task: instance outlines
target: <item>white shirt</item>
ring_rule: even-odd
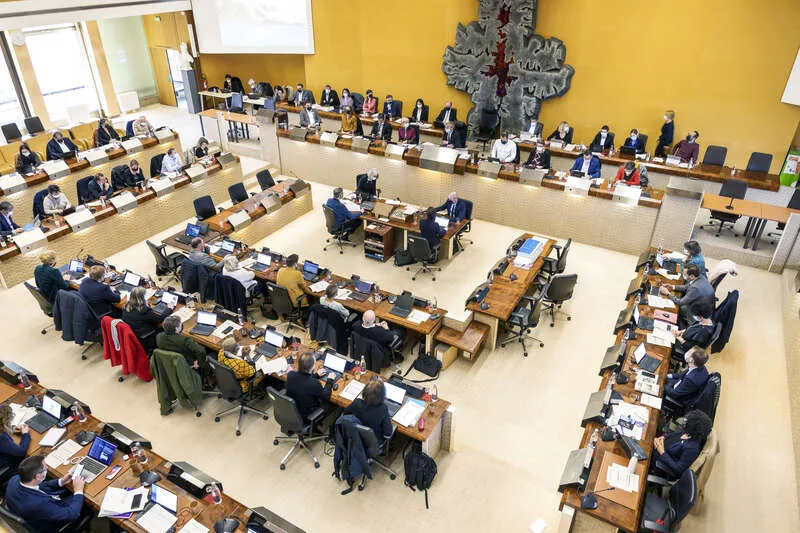
[[[446,109],[442,121],[443,123],[447,123],[449,120],[451,110],[450,109]]]
[[[70,207],[70,202],[64,193],[59,193],[54,199],[50,194],[46,195],[43,201],[43,208],[46,214],[58,214],[62,211]]]
[[[538,121],[531,121],[529,125],[528,132],[533,135],[535,135],[538,124]]]
[[[504,145],[500,139],[497,139],[494,144],[492,150],[492,157],[499,159],[502,163],[513,162],[516,156],[516,144],[508,140]]]
[[[258,283],[254,280],[255,276],[253,272],[240,268],[233,270],[228,270],[227,267],[223,267],[223,275],[231,277],[240,282],[249,293]]]
[[[601,132],[600,135],[600,142],[601,146],[604,146],[606,142],[607,134],[605,134]]]
[[[182,165],[182,161],[180,155],[176,152],[173,156],[166,154],[162,161],[161,174],[172,172],[180,172]]]
[[[586,175],[588,175],[589,169],[591,163],[591,159],[587,160],[584,158],[582,163],[581,172],[582,172]]]
[[[69,148],[63,140],[61,141],[57,141],[57,143],[61,149],[63,154],[64,153],[68,152],[71,150]]]

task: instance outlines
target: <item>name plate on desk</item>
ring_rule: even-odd
[[[74,213],[67,215],[64,218],[67,223],[72,229],[72,231],[76,233],[84,230],[94,225],[96,221],[93,213],[88,209],[77,209]]]
[[[265,209],[267,214],[271,213],[277,210],[281,207],[281,203],[279,198],[276,193],[271,193],[265,196],[260,200],[261,204]]]
[[[362,137],[352,137],[351,151],[362,153],[368,153],[370,144],[370,139]]]
[[[136,198],[129,190],[111,198],[110,202],[119,214],[121,214],[131,210],[138,205]]]
[[[206,168],[200,164],[194,164],[184,170],[186,174],[189,178],[191,182],[195,182],[205,178],[208,176]]]
[[[9,195],[27,188],[27,184],[23,176],[16,172],[4,176],[0,176],[0,190],[2,190],[4,195]]]
[[[71,173],[71,170],[67,163],[62,160],[54,160],[52,161],[47,161],[42,163],[40,167],[42,170],[46,172],[50,180],[58,179],[67,176]]]
[[[565,190],[574,194],[584,196],[588,196],[589,189],[591,184],[591,180],[574,176],[567,176],[565,186]]]
[[[160,128],[155,130],[155,136],[159,142],[163,142],[171,140],[174,138],[174,134],[169,128],[163,127],[165,128]]]
[[[249,215],[246,210],[242,210],[234,213],[229,216],[227,220],[233,227],[234,230],[238,230],[243,228],[249,225],[252,221]]]
[[[419,167],[444,172],[453,172],[455,164],[459,156],[459,152],[454,149],[432,145],[425,145],[422,150],[419,161]]]
[[[385,148],[385,157],[396,160],[402,160],[407,147],[397,144],[393,144],[389,143]]]
[[[37,227],[33,229],[13,236],[12,240],[18,247],[23,255],[44,246],[47,242],[45,235],[40,228]]]
[[[84,152],[84,156],[91,166],[94,166],[108,161],[109,159],[108,155],[103,148],[96,148]]]
[[[130,154],[139,152],[143,150],[143,146],[141,140],[135,137],[122,142],[121,144],[126,153]]]
[[[300,141],[305,141],[306,136],[308,132],[307,128],[305,128],[298,126],[293,126],[290,132],[290,139]]]
[[[320,144],[327,146],[335,147],[338,139],[338,134],[334,132],[323,132],[320,137]]]
[[[223,152],[216,158],[218,163],[220,164],[223,169],[233,166],[236,162],[235,156],[230,152]]]
[[[675,155],[668,155],[665,162],[668,166],[669,165],[677,166],[681,164],[681,160],[679,156]]]
[[[540,186],[544,177],[547,173],[547,169],[534,169],[522,167],[520,171],[520,183],[528,185]]]
[[[289,190],[296,196],[294,197],[299,197],[307,193],[310,189],[309,184],[301,179],[295,179],[293,183],[290,185]]]
[[[170,179],[166,178],[162,178],[149,181],[149,187],[153,190],[157,197],[161,197],[166,195],[170,193],[174,190],[174,184]]]
[[[552,140],[554,141],[550,141],[550,148],[554,148],[561,149],[564,147],[564,142],[562,141],[558,141]]]
[[[641,194],[641,188],[628,186],[619,182],[614,189],[613,194],[613,199],[618,202],[630,205],[638,205]]]
[[[481,176],[496,179],[498,175],[502,165],[498,162],[480,161],[478,165],[478,169],[477,174]]]

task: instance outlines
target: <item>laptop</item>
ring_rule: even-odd
[[[636,149],[635,147],[625,146],[621,146],[620,149],[620,154],[628,156],[635,156],[636,154]]]
[[[328,373],[328,375],[333,375],[334,379],[338,380],[344,372],[347,364],[347,360],[333,352],[326,352],[323,366]]]
[[[350,293],[350,298],[361,302],[366,301],[372,291],[373,283],[371,282],[364,281],[360,279],[353,280],[353,285],[355,290]]]
[[[112,461],[117,449],[116,445],[97,436],[93,440],[87,456],[79,464],[84,468],[80,473],[87,483],[90,483],[106,470]]]
[[[73,150],[65,152],[64,153],[63,151],[61,159],[63,160],[72,159],[76,159],[77,157],[77,152]]]
[[[27,176],[35,174],[35,169],[33,165],[31,164],[26,164],[18,168],[18,174],[23,175]]]
[[[76,259],[74,259],[69,262],[67,272],[69,275],[70,279],[74,280],[82,278],[85,274],[84,269],[84,262]]]
[[[51,396],[46,393],[42,398],[42,410],[33,417],[27,421],[28,427],[41,434],[57,424],[62,419],[62,406]]]
[[[200,236],[201,230],[200,226],[192,223],[188,223],[184,234],[176,238],[177,241],[184,244],[190,244],[193,239]]]
[[[632,315],[633,321],[639,329],[651,331],[654,329],[654,319],[649,317],[641,317],[637,305],[634,305]]]
[[[435,219],[435,223],[442,229],[446,231],[448,228],[450,221],[447,217],[440,216],[436,216]]]
[[[413,296],[409,294],[398,295],[394,306],[390,312],[391,314],[405,318],[411,313],[413,305]]]
[[[256,261],[250,268],[259,272],[263,272],[269,269],[271,264],[271,258],[270,254],[258,253],[257,256]]]
[[[384,402],[388,409],[390,417],[393,417],[401,407],[407,391],[403,388],[386,382],[384,383],[385,389],[385,394],[386,396]]]
[[[278,354],[278,349],[282,348],[285,340],[284,336],[280,333],[274,330],[266,329],[264,336],[264,343],[262,343],[256,348],[256,352],[267,357],[273,357]]]
[[[179,301],[179,297],[175,294],[170,292],[163,292],[160,301],[157,305],[153,307],[153,312],[159,315],[166,315],[171,314],[177,305]]]
[[[139,286],[142,277],[127,270],[122,283],[122,284],[117,288],[121,291],[130,291]]]
[[[303,278],[307,281],[312,282],[316,282],[319,278],[319,265],[308,260],[303,262],[303,268],[302,272]]]
[[[217,314],[212,312],[202,311],[197,311],[197,323],[190,331],[190,333],[204,336],[208,336],[216,329],[217,321]]]
[[[234,252],[236,246],[235,242],[227,240],[223,240],[220,245],[220,248],[216,255],[224,257]]]
[[[577,177],[581,177],[579,178],[585,177],[586,174],[584,172],[576,170],[571,170],[570,172],[570,176]]]
[[[647,354],[645,344],[643,341],[636,348],[633,353],[634,360],[639,367],[649,372],[654,373],[656,369],[660,366],[661,362],[662,361]]]
[[[373,211],[375,208],[377,202],[373,200],[362,200],[360,204],[361,209],[364,211]]]

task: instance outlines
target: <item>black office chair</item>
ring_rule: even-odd
[[[216,414],[214,418],[215,422],[220,422],[222,416],[238,412],[238,416],[235,433],[237,437],[241,435],[241,423],[245,412],[249,412],[259,415],[265,420],[269,418],[268,413],[250,406],[249,404],[254,387],[252,383],[248,391],[244,392],[233,370],[228,366],[223,364],[211,357],[206,360],[212,367],[217,384],[217,388],[219,392],[226,401],[238,404]]]
[[[737,199],[744,199],[748,186],[747,182],[743,180],[729,178],[724,180],[719,195],[725,197]],[[713,227],[713,220],[717,221],[718,229],[715,235],[718,238],[727,223],[732,231],[735,223],[740,219],[741,215],[720,211],[711,211],[710,220],[705,224],[700,226],[702,230],[705,226]],[[739,235],[734,232],[734,237]]]
[[[197,220],[201,221],[214,216],[217,214],[217,210],[210,195],[207,195],[193,200],[194,209],[196,214]]]
[[[773,157],[772,154],[757,152],[753,152],[750,157],[746,169],[748,171],[768,173],[770,168]]]
[[[305,295],[299,297],[297,302],[293,302],[287,289],[286,288],[271,282],[267,282],[266,288],[268,297],[271,302],[274,311],[278,314],[282,321],[277,327],[286,325],[286,333],[295,328],[305,332],[306,328],[303,322],[303,315],[301,305]]]
[[[38,217],[41,219],[46,216],[44,210],[43,206],[43,202],[44,198],[48,195],[48,190],[46,188],[35,193],[32,204],[32,214],[34,219]]]
[[[336,350],[336,352],[343,355],[347,355],[349,351],[350,322],[344,318],[335,310],[320,304],[315,304],[310,306],[309,313],[308,326],[310,338],[319,343],[324,343]],[[351,316],[358,316],[351,313]]]
[[[37,533],[37,530],[33,529],[24,518],[12,512],[8,509],[6,500],[3,498],[0,504],[0,517],[13,528],[13,531],[23,533]],[[70,522],[57,529],[58,533],[82,533],[90,531],[90,523],[92,519],[92,514],[87,514],[81,517],[76,521]]]
[[[249,304],[252,304],[252,298],[248,298],[247,292],[243,284],[235,278],[221,274],[217,274],[214,278],[214,300],[216,304],[233,313],[243,313],[246,317]]]
[[[229,196],[231,200],[234,205],[243,202],[248,199],[249,196],[242,182],[238,182],[228,187]]]
[[[353,111],[356,113],[361,113],[363,110],[364,97],[361,93],[351,92],[351,96],[353,100]]]
[[[180,274],[182,289],[183,292],[189,294],[199,293],[201,303],[205,303],[209,299],[213,298],[214,284],[214,276],[211,270],[204,265],[194,262],[187,258],[181,263]]]
[[[327,251],[328,247],[335,245],[339,248],[340,254],[343,254],[343,247],[346,245],[354,247],[358,247],[358,244],[344,239],[347,233],[342,226],[338,224],[334,211],[326,205],[323,205],[323,210],[327,232],[332,236],[326,239],[327,244],[323,247],[323,251]]]
[[[455,148],[466,148],[466,142],[468,130],[467,124],[462,121],[454,121],[454,132],[458,133],[458,138],[461,139],[461,146],[455,146]]]
[[[391,439],[384,439],[380,443],[372,428],[357,423],[356,428],[361,439],[364,450],[366,454],[369,466],[376,466],[388,473],[391,480],[395,480],[398,474],[389,466],[380,460],[379,457],[388,457],[388,448]],[[365,488],[367,476],[363,474],[361,482],[358,487],[359,492]]]
[[[483,147],[482,151],[486,152],[486,146],[488,142],[494,139],[496,130],[499,123],[499,116],[496,109],[487,109],[483,108],[481,112],[478,128],[473,130],[472,137],[473,141],[481,142]]]
[[[723,146],[708,145],[701,164],[708,165],[724,166],[727,154],[727,148]]]
[[[435,272],[440,272],[442,267],[432,266],[439,260],[439,248],[431,249],[429,241],[420,235],[408,234],[408,250],[414,261],[422,264],[411,278],[415,281],[417,276],[422,273],[431,273],[433,282],[437,279]],[[410,271],[411,266],[407,266],[405,270]]]
[[[24,119],[25,128],[26,128],[29,134],[33,135],[39,133],[44,132],[44,128],[42,122],[38,116],[33,116]]]
[[[560,311],[562,304],[572,298],[574,288],[577,282],[577,274],[559,274],[551,276],[548,284],[543,291],[544,295],[544,311],[549,311],[551,315],[551,327],[555,326],[555,314]],[[568,321],[571,320],[571,315],[564,313]]]
[[[293,445],[289,452],[285,455],[280,464],[280,469],[285,470],[287,461],[292,457],[298,448],[303,448],[313,460],[315,468],[319,468],[320,464],[310,447],[311,442],[322,440],[326,436],[317,433],[316,425],[323,419],[325,412],[322,408],[318,408],[309,415],[308,423],[304,421],[293,399],[287,395],[268,386],[267,391],[273,402],[273,411],[275,419],[280,426],[283,434],[274,438],[273,443],[276,447],[282,441],[287,441]]]
[[[41,310],[46,316],[52,319],[53,315],[53,306],[42,294],[37,287],[30,284],[26,281],[24,285],[35,299]],[[40,334],[45,335],[49,329],[53,328],[54,324],[52,322],[42,330]]]
[[[122,164],[124,165],[118,165],[112,168],[111,173],[111,183],[113,191],[117,191],[125,188],[124,179],[128,169],[128,165]]]
[[[709,374],[709,377],[704,387],[693,397],[681,402],[676,401],[669,396],[665,394],[662,401],[662,412],[665,418],[665,422],[669,425],[674,422],[688,412],[695,409],[701,410],[710,417],[713,423],[721,392],[721,375],[716,372]]]
[[[541,272],[547,276],[550,277],[557,274],[562,274],[565,270],[567,262],[567,258],[571,244],[571,238],[568,238],[563,247],[559,245],[552,245],[556,253],[556,258],[548,257],[543,258],[544,261]]]
[[[648,139],[648,135],[647,134],[639,133],[638,135],[638,139],[641,140],[642,144],[642,148],[645,153],[646,151],[646,147]]]
[[[467,223],[462,231],[456,235],[456,241],[459,249],[464,249],[463,243],[474,244],[474,242],[470,239],[463,238],[463,234],[471,232],[471,228],[473,213],[473,209],[474,205],[472,201],[463,198],[461,199],[465,206],[465,216],[467,220]]]
[[[544,294],[546,293],[546,287],[542,289],[537,297],[523,296],[522,302],[512,313],[509,319],[505,324],[508,335],[500,341],[501,347],[505,347],[509,342],[518,342],[522,345],[524,358],[528,356],[528,352],[525,340],[530,339],[538,342],[540,347],[544,347],[544,343],[539,339],[529,335],[530,331],[538,326],[543,307]]]
[[[266,170],[259,171],[256,175],[257,180],[260,187],[262,191],[267,189],[275,185],[275,182],[269,170],[265,169]]]
[[[78,200],[78,204],[83,204],[90,201],[89,196],[88,184],[95,178],[91,175],[79,179],[76,183],[76,188]]]
[[[20,130],[16,123],[8,123],[0,126],[0,130],[1,130],[6,140],[9,144],[14,141],[21,139],[22,135]]]
[[[788,208],[793,209],[800,209],[800,189],[796,188],[787,206]],[[779,222],[776,227],[776,231],[766,233],[768,237],[781,237],[783,231],[785,227],[785,224]],[[777,242],[774,238],[770,240],[773,245]]]
[[[379,373],[385,368],[394,362],[397,370],[399,371],[397,363],[401,362],[403,358],[401,354],[403,341],[395,335],[389,345],[384,346],[369,338],[360,335],[357,330],[353,330],[350,339],[351,341],[350,352],[354,360],[364,359],[368,370]]]
[[[166,154],[157,154],[151,158],[149,170],[150,170],[150,178],[154,179],[160,176],[162,167],[163,159]]]
[[[658,484],[669,491],[666,498],[661,494],[649,492],[646,495],[639,528],[639,533],[670,533],[678,530],[682,521],[695,505],[698,495],[698,488],[696,475],[691,469],[687,469],[676,483],[670,486],[664,479],[664,485]]]
[[[161,244],[160,246],[155,244],[146,239],[146,244],[156,262],[156,272],[159,282],[163,276],[168,275],[179,281],[179,273],[181,265],[186,258],[182,253],[174,252],[167,254],[165,251],[167,245]]]

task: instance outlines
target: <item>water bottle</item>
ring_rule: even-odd
[[[662,255],[663,251],[664,240],[662,239],[661,238],[657,251],[657,255],[660,256]]]
[[[438,388],[436,384],[434,384],[432,389],[431,400],[432,403],[436,403],[438,400]]]
[[[360,359],[359,366],[361,374],[362,373],[366,372],[367,368],[367,365],[364,356],[362,355]]]
[[[85,412],[81,404],[77,401],[75,401],[72,406],[71,409],[74,418],[80,422],[86,422],[86,417]]]
[[[104,209],[105,209],[106,205],[105,198],[103,197],[100,198],[101,208]]]
[[[0,248],[6,248],[7,246],[7,242],[5,237],[3,236],[1,237],[0,238]]]
[[[29,390],[31,387],[31,382],[29,378],[29,377],[25,371],[24,371],[19,374],[18,378],[20,382],[25,390]]]
[[[241,308],[238,308],[238,315],[237,320],[238,318],[238,323],[240,326],[244,326],[246,321],[245,322],[245,318],[241,310]]]
[[[735,164],[734,164],[731,170],[731,176],[735,176],[737,172],[737,169]]]
[[[599,428],[595,428],[590,439],[589,445],[591,448],[595,448],[599,439]]]
[[[216,482],[212,482],[207,489],[207,491],[210,495],[214,503],[218,505],[222,503],[222,494],[220,488]]]
[[[631,457],[628,464],[627,470],[629,474],[634,474],[638,463],[638,456],[634,454]]]

